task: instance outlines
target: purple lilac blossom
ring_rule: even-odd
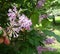
[[[14,6],[13,5],[13,9],[9,9],[8,12],[8,14],[7,14],[9,18],[10,24],[10,29],[12,30],[10,30],[12,33],[10,35],[13,33],[14,35],[14,37],[18,37],[18,34],[16,33],[19,33],[19,30],[20,32],[23,27],[25,30],[30,30],[30,27],[32,24],[31,20],[27,18],[28,17],[23,14],[21,15],[20,16],[19,12],[18,12],[16,7]],[[18,18],[17,19],[17,17],[18,17]]]
[[[16,14],[13,12],[9,12],[8,15],[10,21],[14,21],[12,20],[16,19]]]
[[[42,54],[43,51],[48,51],[47,47],[39,46],[37,48],[38,54]]]
[[[30,21],[23,13],[21,17],[18,18],[21,20],[18,21],[21,26],[22,27],[26,29],[26,30],[30,30],[30,26],[32,25],[31,19]]]
[[[44,6],[45,0],[39,0],[37,4],[37,8],[42,8],[40,7]]]
[[[37,48],[38,54],[42,54],[42,52],[51,51],[56,51],[57,49],[51,47],[47,47],[39,46]]]
[[[38,46],[37,48],[38,54],[41,54],[43,50],[43,47],[42,46]]]
[[[45,41],[46,44],[50,44],[55,43],[54,40],[55,42],[54,38],[47,38]]]

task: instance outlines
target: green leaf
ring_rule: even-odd
[[[0,31],[0,36],[4,35],[3,34],[3,31],[1,29]]]
[[[39,20],[39,15],[38,11],[36,11],[32,14],[31,18],[33,25],[34,25],[38,24]]]
[[[49,26],[50,25],[50,21],[47,19],[43,19],[41,23],[42,23],[42,27],[45,28]]]
[[[28,46],[27,47],[23,49],[22,54],[37,54],[36,48]]]

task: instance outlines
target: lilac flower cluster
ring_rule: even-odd
[[[49,51],[56,51],[56,49],[51,47],[47,47],[39,46],[37,48],[38,54],[42,54],[42,52]]]
[[[37,48],[38,54],[42,54],[43,48],[42,46],[38,46]]]
[[[48,38],[45,40],[45,44],[49,44],[56,43],[54,41],[56,40],[53,38]]]
[[[20,15],[18,10],[17,12],[17,9],[14,5],[13,9],[9,9],[8,12],[8,14],[7,14],[9,18],[8,20],[10,21],[10,28],[9,26],[8,31],[10,29],[11,30],[10,34],[14,32],[15,36],[19,36],[16,34],[19,33],[20,30],[24,28],[26,30],[30,30],[30,27],[32,24],[31,20],[27,18],[28,17],[23,14],[21,15]]]
[[[50,47],[49,47],[37,46],[37,48],[38,54],[42,54],[42,52],[47,51],[55,51],[57,49]],[[46,44],[50,44],[55,43],[54,40],[55,42],[55,38],[53,38],[47,37],[47,39],[43,42]]]
[[[40,7],[44,6],[45,0],[39,0],[37,4],[37,8],[42,8]]]

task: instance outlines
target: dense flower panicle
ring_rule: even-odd
[[[31,20],[27,18],[28,17],[23,14],[21,15],[20,16],[19,12],[18,12],[16,7],[14,6],[13,5],[13,9],[9,9],[8,11],[8,15],[10,23],[10,27],[13,34],[14,31],[15,36],[18,36],[17,32],[18,34],[19,32],[23,27],[25,30],[30,30],[30,27],[32,24]]]
[[[30,26],[32,25],[31,19],[30,21],[25,15],[22,15],[19,19],[21,20],[17,21],[22,25],[20,26],[26,29],[26,30],[30,30]]]

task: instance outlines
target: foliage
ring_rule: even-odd
[[[52,0],[45,0],[47,1],[43,0],[0,0],[0,27],[2,27],[2,32],[0,29],[0,35],[2,38],[1,40],[0,38],[0,42],[2,40],[1,44],[2,43],[1,45],[0,43],[0,48],[1,52],[0,53],[3,54],[10,54],[8,53],[13,54],[38,54],[37,47],[38,46],[44,46],[44,45],[43,41],[47,38],[46,37],[43,31],[44,30],[46,30],[50,28],[50,20],[49,22],[48,17],[49,13],[53,10],[49,11],[48,10],[52,8],[53,9],[59,5],[59,3],[58,1]],[[17,20],[14,20],[17,22],[23,18],[25,18],[23,17],[31,19],[32,23],[31,29],[29,30],[26,29],[26,26],[21,28],[18,33],[16,32],[14,33],[15,32],[11,29],[15,28],[19,28],[19,26],[21,27],[22,24],[23,23],[22,21],[21,25],[18,26],[15,26],[13,23],[11,27],[11,23],[14,19],[10,21],[7,19],[11,18],[10,19],[12,18],[6,14],[9,13],[8,10],[9,8],[11,10],[11,8],[12,10],[15,5],[18,11],[19,9],[19,13],[17,14],[13,11],[13,12],[16,16]],[[23,13],[25,15],[20,19],[18,19],[21,15],[22,16]],[[17,33],[19,36],[14,38],[14,35],[17,36]],[[12,32],[12,34],[10,36],[8,35]],[[17,15],[20,14],[20,16],[18,17]],[[10,33],[7,32],[11,31]],[[38,17],[41,16],[43,17]],[[58,5],[56,5],[57,3]],[[11,15],[11,11],[10,12]],[[40,23],[39,21],[40,19]],[[8,31],[7,29],[8,27]],[[57,6],[54,6],[55,5]]]

